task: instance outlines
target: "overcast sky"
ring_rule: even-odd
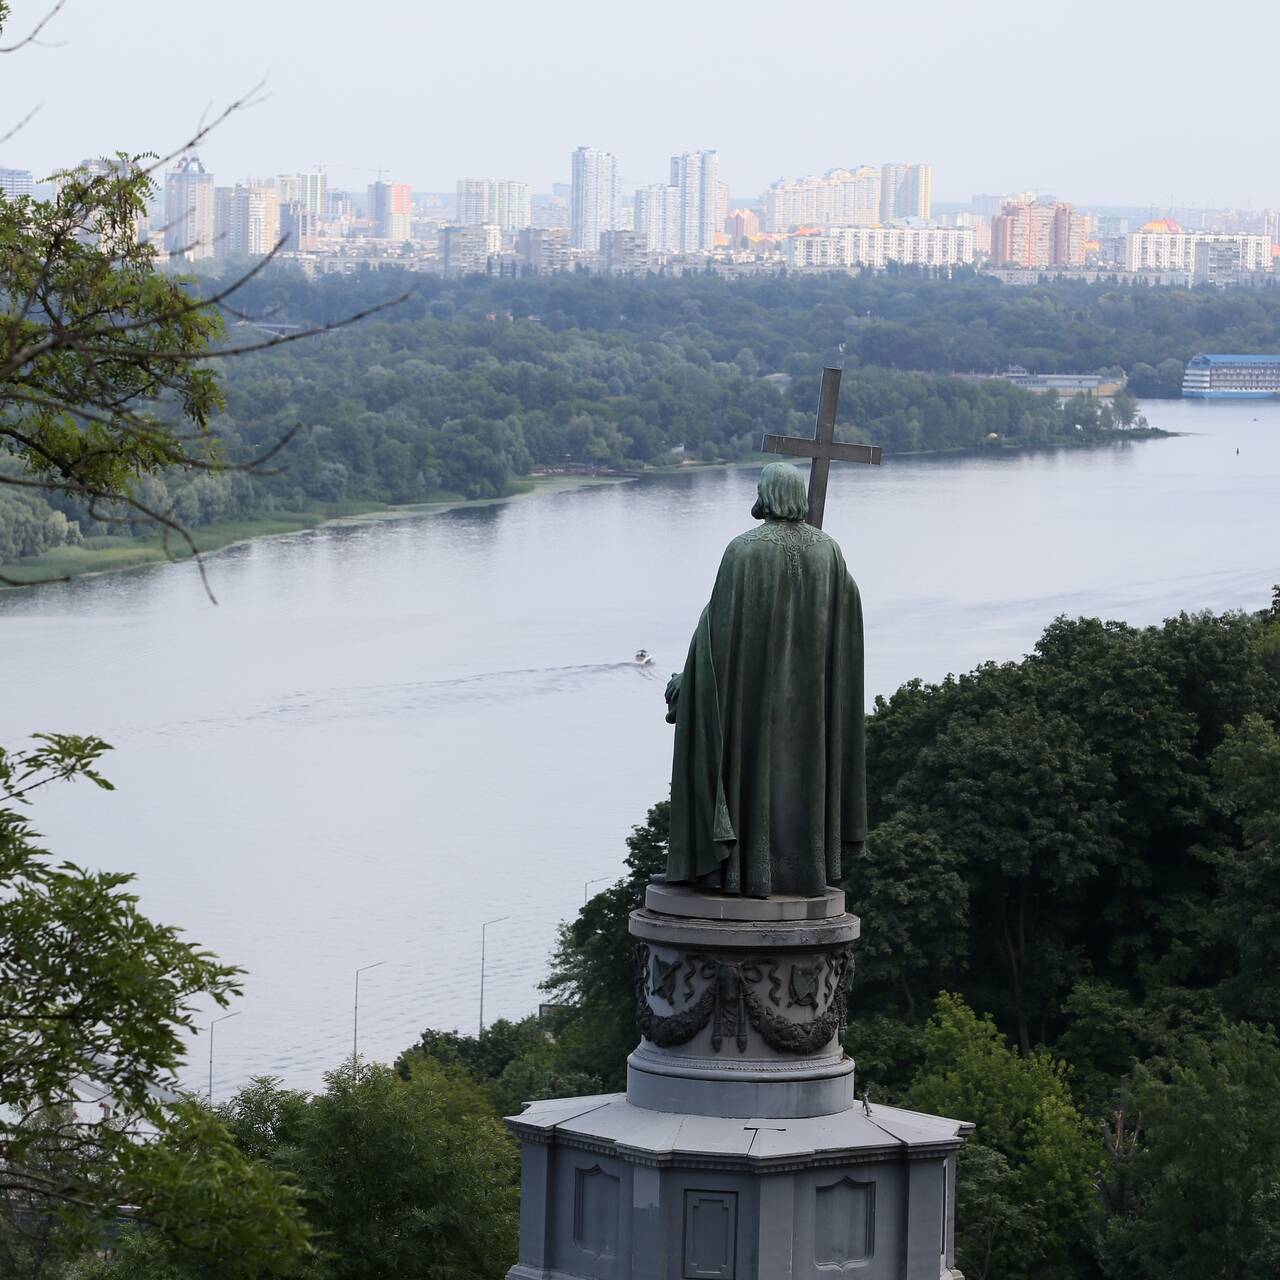
[[[222,126],[200,151],[221,182],[326,164],[334,187],[362,188],[380,169],[420,191],[450,191],[459,176],[519,177],[541,192],[568,178],[570,150],[583,143],[616,153],[625,190],[664,178],[671,152],[715,147],[734,195],[754,197],[772,180],[860,162],[932,161],[939,201],[1036,187],[1082,204],[1280,206],[1274,59],[1280,44],[1280,4],[1263,0],[1215,6],[1176,0],[1065,7],[1030,0],[825,2],[652,0],[620,4],[602,0],[449,0],[69,0],[47,31],[61,46],[26,50],[0,58],[0,135],[35,102],[44,104],[32,122],[0,148],[0,165],[38,171],[118,149],[166,150],[181,143],[204,114],[266,76],[270,99]],[[45,11],[47,0],[15,0],[5,44]]]

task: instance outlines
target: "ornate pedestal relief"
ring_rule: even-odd
[[[800,1056],[818,1052],[844,1031],[847,1003],[847,988],[853,961],[847,948],[829,955],[786,960],[763,956],[739,960],[689,953],[667,958],[640,942],[635,949],[638,1023],[643,1037],[662,1049],[687,1043],[710,1024],[712,1048],[718,1053],[728,1044],[745,1054],[748,1046],[748,1026],[755,1028],[769,1049]],[[674,1012],[666,1017],[655,1010],[648,997],[656,997],[673,1008]],[[784,1008],[790,1011],[813,1011],[804,1021],[781,1015]]]

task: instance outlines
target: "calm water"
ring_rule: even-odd
[[[215,1090],[222,1095],[258,1072],[312,1086],[351,1049],[352,970],[385,960],[361,980],[361,1051],[387,1059],[428,1026],[474,1028],[478,1011],[480,923],[493,917],[517,917],[490,927],[486,1017],[520,1016],[534,1008],[557,924],[582,902],[585,882],[619,873],[624,834],[666,790],[671,742],[661,692],[668,672],[679,667],[726,541],[749,524],[755,472],[726,470],[603,487],[409,520],[320,530],[228,550],[208,562],[221,607],[210,607],[190,566],[166,566],[0,596],[6,679],[0,703],[0,742],[43,728],[100,734],[117,747],[106,763],[117,792],[69,787],[40,801],[35,818],[60,856],[137,873],[145,908],[249,971],[242,1016],[218,1029]],[[1280,573],[1280,405],[1150,404],[1153,424],[1198,434],[1095,451],[1003,459],[901,461],[833,473],[826,526],[842,543],[865,600],[870,692],[1025,653],[1053,615],[1089,613],[1147,624],[1183,608],[1263,608]],[[203,1082],[206,1046],[196,1044],[187,1081]],[[648,671],[626,661],[642,645],[658,657]]]

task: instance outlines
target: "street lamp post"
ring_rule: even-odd
[[[361,973],[381,966],[387,962],[379,961],[355,969],[355,986],[353,1006],[353,1073],[358,1065],[358,1008],[360,977]]]
[[[592,879],[584,883],[584,906],[590,901],[590,888],[595,884],[610,880],[611,876],[606,875]]]
[[[484,998],[485,978],[486,932],[489,926],[508,920],[510,916],[504,916],[483,922],[482,929],[481,969],[480,986],[479,1034],[483,1036],[484,1026]]]
[[[208,1030],[209,1034],[209,1056],[208,1079],[208,1090],[207,1099],[210,1105],[212,1101],[213,1087],[214,1039],[214,1027],[219,1023],[239,1015],[243,1011],[239,1010],[221,1016],[210,1021]]]

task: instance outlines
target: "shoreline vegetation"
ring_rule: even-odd
[[[5,576],[22,580],[99,572],[162,561],[166,553],[148,512],[165,512],[208,553],[253,538],[305,531],[331,519],[400,517],[444,510],[450,502],[502,500],[539,487],[541,474],[566,480],[633,478],[682,466],[756,463],[760,432],[811,437],[821,367],[843,364],[841,415],[850,435],[897,458],[1002,453],[1158,437],[1140,414],[1137,399],[1177,396],[1183,361],[1207,340],[1243,351],[1280,337],[1280,300],[1162,289],[1121,295],[1107,287],[1060,283],[1020,291],[972,275],[920,272],[729,281],[710,276],[607,278],[576,276],[444,280],[393,271],[309,280],[293,269],[269,268],[246,284],[239,312],[315,330],[407,291],[406,300],[349,328],[319,333],[312,340],[240,356],[222,366],[223,391],[209,421],[210,443],[229,468],[145,471],[134,480],[135,506],[96,512],[70,496],[27,489],[0,492],[0,562]],[[1109,400],[1035,394],[997,375],[1014,364],[1038,372],[1094,372],[1129,384]],[[224,340],[235,349],[273,332],[242,319],[228,324]],[[214,292],[240,263],[190,286]]]
[[[324,505],[309,510],[272,512],[258,517],[212,523],[190,531],[202,557],[260,540],[307,532],[330,525],[371,523],[436,515],[461,507],[476,508],[602,484],[623,482],[631,476],[579,476],[532,476],[500,498],[466,499],[460,495],[442,494],[437,500],[404,504],[350,502]],[[81,543],[60,546],[36,555],[0,564],[0,569],[46,580],[3,587],[0,591],[24,590],[36,585],[52,585],[48,579],[89,577],[166,563],[180,563],[191,559],[189,551],[170,538],[171,555],[167,555],[160,534],[123,534],[87,538]]]
[[[757,467],[778,459],[776,455],[757,452],[738,460],[723,462],[687,462],[632,471],[603,470],[587,473],[536,472],[512,482],[509,492],[493,498],[469,498],[448,492],[431,501],[397,504],[371,501],[326,504],[304,511],[277,511],[254,517],[211,523],[190,531],[202,557],[262,540],[313,531],[330,525],[363,524],[427,517],[458,509],[499,505],[586,488],[676,474],[683,471]],[[97,535],[8,562],[0,560],[0,569],[12,577],[21,575],[33,580],[0,585],[0,593],[68,583],[81,578],[191,560],[190,552],[171,537],[168,554],[160,534]],[[1030,446],[1014,443],[978,448],[933,449],[887,455],[896,460],[951,456],[986,456],[1050,452],[1057,449],[1103,448],[1183,434],[1146,426],[1126,430],[1123,435],[1102,441],[1063,441]]]

